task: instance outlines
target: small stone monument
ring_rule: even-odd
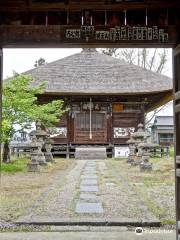
[[[32,138],[32,142],[30,146],[31,148],[31,162],[27,164],[28,170],[30,172],[38,172],[40,171],[39,164],[37,158],[38,160],[38,149],[41,145],[38,143],[37,142],[36,136],[33,136]]]
[[[52,145],[53,141],[48,137],[50,136],[47,136],[45,142],[45,146],[44,146],[46,151],[44,153],[46,161],[47,162],[55,163],[53,162],[55,162],[53,158],[52,151],[51,153]]]
[[[135,145],[137,152],[136,151],[136,156],[134,157],[134,161],[130,164],[133,166],[139,165],[142,161],[142,155],[143,153],[140,143],[144,143],[146,140],[150,135],[151,134],[146,133],[143,128],[143,124],[139,123],[141,124],[138,124],[138,129],[136,133],[135,131],[132,135],[132,137],[135,141]]]
[[[42,123],[38,122],[36,124],[36,130],[32,131],[30,134],[31,138],[32,136],[36,136],[37,141],[39,144],[37,155],[37,160],[40,165],[44,166],[48,165],[47,164],[44,153],[43,154],[42,149],[44,145],[44,141],[45,139],[48,135],[45,131],[41,129],[41,124]]]
[[[140,143],[139,146],[142,150],[142,160],[140,164],[140,170],[143,171],[151,171],[152,169],[152,163],[149,162],[151,151],[151,149],[158,147],[158,145],[156,144],[151,143],[146,140],[144,143]]]
[[[130,139],[127,142],[129,145],[130,152],[129,157],[127,161],[129,163],[133,166],[139,165],[141,171],[146,170],[151,171],[152,169],[152,163],[149,162],[150,154],[151,154],[151,150],[159,146],[156,144],[154,144],[149,141],[148,140],[150,136],[150,134],[144,131],[143,126],[144,125],[140,123],[138,126],[138,130],[132,134]]]
[[[128,158],[127,163],[131,163],[134,162],[136,154],[135,150],[136,152],[136,145],[135,147],[136,142],[132,137],[131,135],[131,137],[127,142],[127,143],[129,146],[129,150],[130,150]]]

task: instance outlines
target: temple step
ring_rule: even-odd
[[[83,147],[76,147],[75,156],[76,159],[82,159],[80,160],[91,159],[105,159],[107,158],[106,149],[105,147],[85,147],[87,148]]]

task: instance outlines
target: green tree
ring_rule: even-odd
[[[45,59],[41,57],[40,59],[39,57],[39,59],[35,61],[34,67],[38,67],[42,65],[46,64],[46,60]]]
[[[2,142],[4,143],[3,156],[3,162],[8,162],[10,158],[9,147],[9,143],[15,133],[16,133],[17,125],[19,126],[21,130],[30,129],[33,122],[40,121],[45,128],[53,126],[57,122],[58,122],[62,114],[68,109],[64,107],[64,102],[61,100],[57,100],[44,104],[38,104],[37,97],[38,95],[43,93],[45,90],[46,83],[44,82],[37,87],[33,87],[33,80],[31,76],[16,74],[14,74],[13,78],[5,81],[3,91],[3,110],[2,133]]]

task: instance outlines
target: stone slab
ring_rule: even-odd
[[[81,185],[97,185],[97,180],[93,179],[85,179],[81,181]]]
[[[107,158],[106,149],[105,147],[76,147],[75,154],[75,159],[87,160],[96,159],[105,159]]]
[[[81,175],[81,179],[97,179],[98,178],[97,175]]]
[[[96,213],[103,213],[103,208],[101,203],[92,203],[78,202],[76,206],[75,212],[78,213],[89,213],[91,214]]]
[[[91,194],[81,193],[80,196],[80,200],[97,200],[97,196],[95,194]]]
[[[91,174],[96,175],[97,173],[97,171],[83,171],[82,174],[85,175],[90,175]]]
[[[86,167],[82,170],[87,171],[97,171],[96,167]]]
[[[115,183],[109,182],[110,183],[106,183],[106,186],[115,186]]]
[[[70,231],[79,232],[83,231],[82,232],[86,231],[93,232],[99,231],[97,232],[123,232],[128,231],[128,227],[122,226],[52,226],[51,229],[51,231],[55,231],[59,232],[63,231],[61,232],[65,231],[69,232]]]
[[[83,192],[98,192],[98,186],[92,185],[91,186],[81,185],[80,187],[80,191]]]
[[[84,166],[89,167],[97,167],[97,164],[95,163],[91,163],[93,164],[87,164]]]

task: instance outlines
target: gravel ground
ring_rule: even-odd
[[[151,159],[154,168],[152,172],[148,173],[142,172],[139,171],[139,167],[132,167],[126,163],[126,160],[113,160],[107,161],[108,168],[113,170],[113,174],[118,178],[118,175],[122,179],[126,179],[126,180],[133,190],[145,204],[152,213],[158,218],[159,218],[162,223],[171,224],[175,222],[175,193],[174,178],[173,159],[169,158]]]
[[[13,226],[13,223],[22,216],[29,214],[35,207],[41,203],[43,199],[51,190],[56,181],[64,178],[70,170],[73,168],[74,164],[73,160],[61,159],[56,159],[56,164],[51,165],[44,167],[40,173],[21,172],[13,173],[3,173],[1,177],[0,207],[0,227],[4,228],[8,228],[9,224]]]
[[[106,218],[115,218],[120,219],[126,221],[140,221],[138,222],[145,221],[158,221],[158,220],[148,209],[140,198],[134,191],[126,180],[121,176],[120,175],[116,176],[114,172],[106,166],[106,162],[99,162],[99,168],[101,172],[102,177],[101,178],[101,183],[100,187],[101,193],[100,197],[104,204],[104,210],[105,210],[104,214]]]
[[[38,201],[35,202],[28,210],[26,215],[17,220],[22,221],[57,221],[61,219],[72,219],[81,220],[89,218],[90,219],[103,219],[110,220],[114,219],[124,221],[159,221],[148,209],[143,202],[136,193],[126,180],[121,176],[113,176],[112,171],[109,167],[106,166],[106,161],[101,160],[97,161],[97,173],[98,177],[99,191],[97,194],[97,198],[103,205],[104,213],[100,214],[82,214],[78,215],[75,211],[75,205],[79,198],[79,194],[80,178],[83,167],[85,166],[86,160],[75,160],[74,166],[64,177],[63,174],[57,174],[53,184],[49,188],[49,189],[42,194]]]
[[[41,219],[49,219],[50,221],[54,221],[55,219],[59,219],[73,217],[74,215],[74,202],[77,197],[77,190],[79,186],[79,179],[81,170],[83,167],[85,163],[84,161],[76,161],[74,165],[74,168],[69,171],[66,175],[66,176],[57,175],[54,183],[51,187],[49,192],[48,190],[45,195],[39,201],[35,203],[34,207],[31,208],[28,215],[17,220],[19,221],[41,221]]]

